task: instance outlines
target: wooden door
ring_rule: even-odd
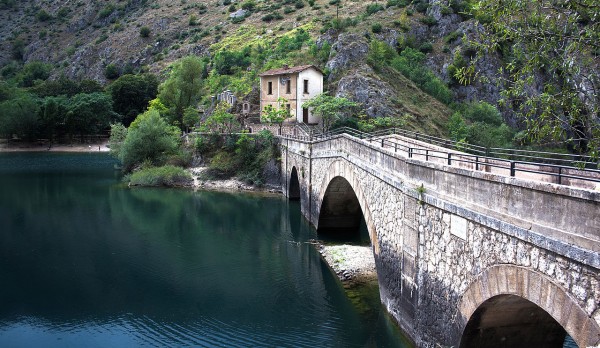
[[[307,108],[303,108],[303,123],[308,123],[309,121],[309,110]]]

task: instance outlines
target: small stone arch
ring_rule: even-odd
[[[468,287],[459,301],[458,312],[459,317],[460,347],[464,346],[466,330],[472,318],[482,313],[476,311],[485,303],[506,295],[512,295],[535,305],[552,317],[572,338],[580,348],[600,345],[600,328],[595,320],[589,317],[564,288],[556,284],[547,276],[539,272],[523,267],[511,265],[497,265],[487,269],[478,276]]]
[[[300,184],[297,170],[295,166],[293,166],[290,175],[287,187],[288,189],[287,195],[289,200],[300,200],[301,195],[300,190]]]
[[[324,200],[325,195],[330,184],[335,178],[340,177],[346,180],[349,184],[357,198],[365,221],[373,249],[375,254],[379,256],[379,246],[377,236],[376,229],[366,196],[363,190],[358,177],[355,173],[351,164],[341,160],[336,160],[330,164],[321,182],[319,193],[319,198],[317,203],[319,215],[320,214],[321,206]],[[315,225],[318,229],[319,216]]]

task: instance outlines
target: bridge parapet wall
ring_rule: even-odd
[[[328,141],[313,143],[311,159],[317,160],[322,159],[329,161],[334,158],[343,158],[366,170],[372,175],[403,191],[415,191],[423,185],[426,199],[435,200],[453,210],[460,210],[467,215],[469,211],[477,212],[486,217],[481,222],[499,229],[514,226],[512,233],[526,239],[536,239],[536,235],[549,238],[560,243],[553,243],[558,249],[561,243],[582,248],[581,252],[571,256],[583,262],[599,268],[600,236],[600,192],[586,190],[548,183],[538,182],[422,161],[417,159],[408,159],[364,141],[344,135],[340,135]],[[586,254],[585,250],[593,252]]]

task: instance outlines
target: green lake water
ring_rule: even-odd
[[[279,197],[168,189],[129,189],[121,184],[112,160],[105,154],[0,153],[0,347],[351,347],[409,347],[380,305],[376,287],[366,288],[358,297],[355,292],[349,296],[312,246],[306,242],[317,234],[301,216],[298,203]]]

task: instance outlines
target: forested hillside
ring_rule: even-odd
[[[110,123],[121,122],[128,125],[154,101],[161,104],[166,121],[183,129],[192,126],[200,111],[209,111],[211,96],[228,88],[241,99],[256,103],[259,72],[286,65],[315,64],[325,72],[328,94],[353,100],[361,106],[350,119],[339,120],[338,124],[370,128],[397,125],[484,146],[548,146],[580,152],[595,152],[598,147],[599,5],[593,0],[523,3],[509,0],[501,9],[491,0],[389,0],[385,3],[348,0],[230,0],[200,1],[196,0],[30,1],[0,0],[0,97],[2,137],[40,138],[73,137],[106,132]],[[182,91],[186,83],[185,73],[197,73],[193,91]],[[191,68],[182,58],[196,56]]]

